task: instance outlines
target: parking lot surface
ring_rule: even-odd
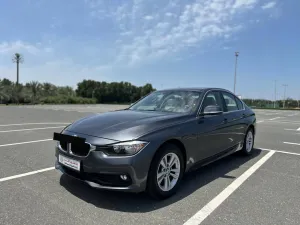
[[[136,194],[96,190],[78,181],[65,176],[54,169],[54,149],[53,132],[58,132],[65,126],[75,120],[88,115],[124,108],[124,105],[48,105],[46,106],[0,106],[0,200],[0,224],[22,225],[27,224],[127,224],[133,225],[138,224],[179,224],[183,225],[201,224],[228,225],[241,224],[245,225],[270,224],[299,224],[300,218],[300,196],[299,192],[300,180],[300,111],[255,110],[257,117],[257,130],[254,154],[250,157],[244,157],[234,154],[200,169],[185,177],[180,189],[176,195],[164,201],[154,201],[145,194]]]

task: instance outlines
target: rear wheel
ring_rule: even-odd
[[[172,144],[166,144],[161,148],[155,156],[152,162],[149,172],[148,177],[147,192],[153,197],[157,199],[164,199],[169,197],[175,194],[177,190],[183,175],[184,169],[184,161],[183,156],[180,149],[176,145]]]
[[[254,141],[254,133],[253,128],[249,128],[245,136],[244,141],[243,147],[241,151],[244,155],[251,155],[253,151]]]

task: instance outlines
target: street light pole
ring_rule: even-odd
[[[286,87],[289,85],[286,84],[281,85],[284,86],[284,97],[283,108],[285,108],[285,104],[286,98],[285,100],[286,96]]]
[[[275,81],[275,88],[274,99],[275,97],[274,104],[274,108],[276,108],[276,79]]]
[[[235,52],[236,59],[235,62],[235,68],[234,83],[234,95],[236,91],[236,80],[237,66],[237,61],[239,54],[239,52]]]

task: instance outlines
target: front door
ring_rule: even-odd
[[[201,161],[211,157],[225,150],[225,146],[227,141],[226,139],[228,135],[226,133],[226,122],[225,118],[223,114],[213,115],[199,116],[198,123],[198,156],[196,160]],[[206,107],[210,105],[219,105],[224,111],[224,107],[222,97],[219,91],[211,91],[206,94],[201,108],[200,115],[201,115]]]
[[[244,111],[238,103],[238,100],[234,95],[227,92],[222,92],[222,94],[225,104],[225,109],[224,116],[227,122],[227,125],[226,132],[228,135],[226,139],[226,144],[227,148],[235,147],[236,146],[243,141],[245,133],[246,125],[244,122],[244,118],[243,115]]]

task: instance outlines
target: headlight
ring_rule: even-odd
[[[121,155],[126,156],[133,155],[137,153],[143,149],[144,148],[145,148],[148,143],[149,142],[139,141],[130,141],[128,142],[124,142],[112,145],[110,147],[106,148],[101,148],[101,151],[108,155],[123,156]]]

